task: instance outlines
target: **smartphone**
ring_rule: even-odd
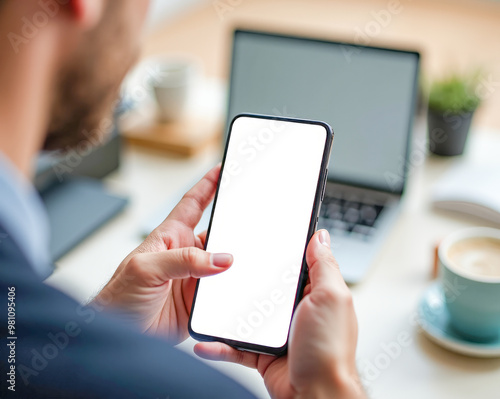
[[[333,135],[331,128],[325,122],[249,114],[240,114],[233,119],[230,126],[205,245],[205,251],[231,253],[234,258],[232,266],[223,273],[198,280],[189,321],[189,333],[195,339],[201,341],[219,341],[241,350],[277,355],[286,353],[289,332],[293,313],[300,300],[307,277],[305,254],[308,242],[316,229],[320,205],[324,194]]]

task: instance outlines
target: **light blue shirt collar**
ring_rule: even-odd
[[[51,274],[51,262],[49,252],[49,242],[50,236],[48,219],[45,208],[39,195],[31,183],[13,165],[0,151],[0,222],[17,244],[36,272],[43,278]]]

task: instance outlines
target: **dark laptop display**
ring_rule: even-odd
[[[402,193],[405,180],[405,166],[408,150],[408,144],[417,94],[417,79],[419,67],[419,53],[413,52],[358,46],[348,44],[238,30],[235,34],[234,41],[228,118],[229,122],[237,113],[248,112],[322,120],[330,124],[335,133],[329,176],[330,180],[395,193]]]

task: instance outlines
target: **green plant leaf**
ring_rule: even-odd
[[[476,76],[467,76],[461,77],[456,74],[443,80],[435,82],[432,86],[429,97],[429,108],[435,111],[442,112],[450,112],[456,114],[471,112],[475,110],[480,105],[481,100],[477,93],[477,80]]]

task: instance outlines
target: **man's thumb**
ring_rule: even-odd
[[[327,230],[319,230],[311,239],[308,246],[306,254],[306,259],[309,269],[309,274],[312,286],[316,286],[325,284],[331,287],[340,282],[344,283],[336,260],[332,253],[330,246],[331,244],[330,236]]]
[[[221,272],[227,269],[233,263],[233,255],[226,253],[209,253],[195,247],[187,247],[185,248],[175,249],[154,253],[147,253],[137,254],[132,257],[127,265],[128,273],[140,278],[146,281],[150,284],[161,284],[172,279],[180,279],[190,277],[198,278],[213,275]]]

